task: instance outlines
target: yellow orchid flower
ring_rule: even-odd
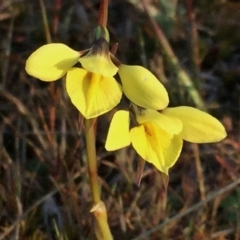
[[[129,145],[131,143],[139,155],[145,160],[153,164],[158,170],[167,174],[170,167],[174,165],[180,154],[182,147],[183,140],[198,143],[216,142],[221,140],[226,137],[226,133],[222,124],[216,119],[210,115],[195,108],[182,106],[183,107],[167,108],[160,113],[154,110],[148,109],[142,109],[134,106],[135,119],[139,125],[129,129],[130,123],[130,116],[128,111],[124,111],[122,110],[115,113],[111,122],[105,146],[108,151],[116,150]]]
[[[145,160],[153,164],[158,170],[167,174],[170,167],[172,167],[178,158],[182,148],[182,140],[177,134],[182,130],[182,126],[180,121],[172,121],[167,128],[172,129],[172,133],[168,133],[157,121],[152,121],[148,119],[149,115],[143,122],[144,115],[142,115],[142,111],[136,112],[136,118],[137,122],[139,116],[141,118],[138,126],[133,127],[129,131],[130,122],[130,118],[129,111],[120,110],[115,113],[111,122],[105,146],[108,151],[116,150],[129,145],[131,143],[138,154]],[[165,123],[166,119],[157,113],[157,111],[149,110],[156,113],[157,118],[161,119]]]
[[[168,106],[169,101],[168,94],[166,90],[159,80],[149,71],[143,67],[139,66],[133,66],[121,64],[119,67],[118,73],[120,77],[122,84],[123,91],[127,98],[129,98],[132,102],[141,107],[150,109],[159,110],[163,109]]]
[[[30,75],[43,81],[51,82],[60,79],[66,74],[66,82],[68,94],[72,102],[85,118],[94,118],[107,112],[113,108],[120,102],[122,94],[122,90],[120,86],[113,77],[117,73],[118,69],[111,60],[111,54],[109,51],[109,35],[107,29],[100,26],[95,29],[95,37],[92,48],[81,52],[76,51],[61,43],[53,43],[42,46],[30,55],[26,62],[26,72]],[[83,68],[76,68],[72,67],[78,62],[80,62]]]

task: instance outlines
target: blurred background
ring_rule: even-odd
[[[130,239],[173,240],[190,239],[240,239],[240,191],[239,187],[240,165],[240,140],[239,136],[240,112],[240,1],[226,0],[199,1],[187,0],[111,0],[109,6],[109,16],[108,27],[111,38],[111,46],[118,42],[117,57],[123,62],[131,65],[138,64],[146,67],[156,75],[168,90],[172,106],[186,105],[204,109],[220,120],[224,124],[229,136],[220,143],[196,145],[185,142],[183,151],[177,163],[171,170],[167,196],[165,195],[161,177],[156,169],[150,164],[145,165],[140,186],[136,184],[138,180],[138,157],[131,147],[118,151],[109,153],[104,150],[104,143],[113,111],[99,118],[97,130],[97,145],[100,181],[102,185],[102,199],[107,207],[110,226],[115,240]],[[82,50],[91,46],[93,31],[97,24],[99,0],[0,0],[0,239],[40,240],[47,239],[61,239],[76,240],[95,239],[93,231],[93,219],[90,211],[92,204],[86,165],[83,119],[71,103],[65,91],[65,79],[50,84],[39,81],[27,75],[24,69],[27,57],[41,45],[51,42],[62,42],[77,50]]]

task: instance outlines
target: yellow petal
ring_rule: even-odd
[[[61,78],[74,64],[78,62],[78,59],[80,55],[79,52],[73,50],[67,46],[63,44],[59,43],[55,43],[51,44],[48,44],[41,47],[34,52],[30,55],[26,62],[26,66],[25,68],[27,73],[32,76],[44,81],[53,81]]]
[[[110,124],[110,125],[105,146],[106,150],[111,151],[119,149],[127,146],[130,145],[129,122],[130,123],[129,113],[128,111],[120,110],[115,113]]]
[[[195,143],[204,143],[217,142],[221,140],[226,137],[226,133],[224,128],[222,124],[218,120],[207,113],[191,107],[180,106],[182,107],[170,108],[164,109],[162,112],[164,115],[180,119],[183,124],[183,129],[180,135],[184,140]]]
[[[132,144],[135,149],[140,156],[145,160],[151,163],[160,171],[168,175],[168,169],[175,163],[177,156],[176,152],[172,156],[166,152],[168,148],[172,150],[171,142],[174,137],[170,135],[153,123],[145,123],[130,130],[130,136]],[[165,159],[165,155],[171,157],[170,159]],[[177,146],[177,143],[174,143],[174,146]],[[178,152],[180,150],[175,150]]]
[[[91,54],[91,53],[83,57],[79,58],[79,62],[80,62],[83,68],[90,72],[97,73],[102,75],[106,77],[111,77],[115,75],[117,73],[118,69],[113,63],[110,58],[109,54],[107,55],[95,54]]]
[[[183,144],[182,138],[180,136],[176,135],[175,134],[170,143],[167,147],[163,149],[163,155],[165,160],[165,164],[167,169],[172,167],[176,162],[181,152]]]
[[[136,118],[137,122],[141,124],[145,122],[152,122],[156,124],[162,129],[171,135],[178,134],[182,131],[182,122],[178,119],[170,117],[167,116],[160,113],[155,110],[147,109],[142,109],[135,107],[134,107],[136,114]]]
[[[105,113],[109,111],[117,105],[120,101],[122,94],[121,88],[113,77],[108,78],[104,77],[99,74],[90,73],[84,69],[78,68],[73,68],[68,71],[66,81],[67,91],[70,98],[72,102],[83,115],[87,119],[96,117]]]
[[[165,88],[155,76],[150,72],[146,69],[140,66],[130,66],[121,64],[118,72],[121,79],[124,94],[135,104],[142,107],[151,109],[160,110],[164,108],[168,105],[169,101],[168,94]]]

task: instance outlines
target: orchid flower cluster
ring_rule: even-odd
[[[109,50],[109,34],[107,29],[99,25],[95,30],[93,43],[91,48],[81,51],[76,51],[61,43],[55,43],[44,45],[31,54],[27,60],[26,65],[26,70],[28,74],[43,81],[50,82],[60,79],[66,74],[66,90],[73,104],[81,113],[87,119],[95,118],[115,108],[120,102],[123,94],[129,99],[131,103],[128,110],[120,110],[115,113],[110,124],[105,146],[108,151],[120,149],[131,144],[138,154],[146,161],[153,164],[159,171],[168,175],[169,169],[174,165],[178,158],[182,149],[183,144],[183,140],[195,143],[204,143],[217,142],[225,138],[226,134],[224,127],[218,120],[207,113],[191,107],[184,106],[168,108],[169,100],[168,94],[166,90],[159,80],[149,71],[143,67],[139,66],[132,66],[121,63]],[[118,74],[120,78],[120,83],[113,77]],[[74,65],[81,63],[81,68]]]

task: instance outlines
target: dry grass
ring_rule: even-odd
[[[240,161],[239,115],[240,111],[240,50],[239,46],[240,34],[239,18],[240,4],[236,1],[203,1],[191,7],[191,0],[181,1],[146,1],[150,11],[150,15],[156,19],[172,47],[180,62],[195,84],[198,93],[203,99],[206,109],[223,122],[228,132],[228,137],[220,143],[215,144],[197,145],[186,143],[178,163],[171,170],[167,198],[163,193],[162,181],[158,172],[150,165],[146,165],[140,187],[136,186],[136,168],[137,156],[131,148],[108,154],[104,149],[104,142],[112,112],[99,119],[97,133],[97,146],[99,162],[99,173],[102,185],[102,198],[107,206],[110,226],[115,240],[130,239],[160,239],[164,240],[201,239],[240,239],[240,193],[239,189]],[[0,239],[40,240],[47,239],[94,239],[90,210],[91,199],[86,168],[85,147],[83,132],[83,120],[69,100],[65,92],[65,80],[48,84],[29,77],[24,70],[25,61],[31,52],[48,41],[63,42],[75,49],[84,49],[90,46],[90,37],[96,24],[98,5],[98,0],[87,1],[47,0],[42,1],[18,0],[0,0],[0,156]],[[140,64],[148,67],[163,81],[171,96],[171,105],[194,105],[195,101],[183,83],[178,79],[165,52],[160,46],[158,38],[139,0],[133,1],[113,0],[110,5],[109,28],[113,43],[119,42],[118,57],[127,64]],[[43,5],[46,10],[47,22],[43,22],[44,16]]]

